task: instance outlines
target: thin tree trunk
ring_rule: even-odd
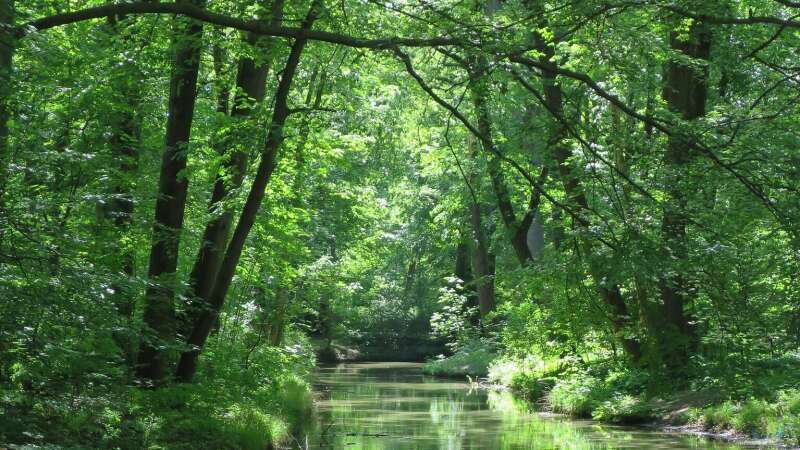
[[[163,383],[167,375],[168,355],[175,336],[175,315],[174,296],[180,236],[183,223],[188,185],[188,181],[183,173],[186,166],[188,146],[196,97],[196,90],[202,42],[202,24],[196,21],[176,19],[174,46],[175,58],[171,77],[168,116],[166,128],[165,148],[162,158],[149,264],[150,285],[146,291],[143,321],[144,327],[140,348],[137,371],[138,375],[156,385]],[[195,5],[202,6],[202,0],[195,0]]]
[[[289,300],[289,290],[284,286],[278,286],[276,294],[276,300],[275,309],[271,315],[271,319],[269,329],[269,344],[272,346],[277,346],[281,343],[283,336],[286,318],[285,318]]]
[[[224,160],[222,173],[217,175],[208,208],[212,218],[205,227],[203,238],[188,281],[189,291],[187,296],[189,300],[181,325],[183,335],[187,335],[200,312],[208,307],[208,302],[225,250],[233,220],[234,209],[223,204],[230,193],[241,186],[248,163],[248,153],[238,145],[236,136],[225,136],[218,151],[224,155],[228,142],[233,144],[231,154]],[[234,104],[230,115],[242,122],[234,126],[239,127],[251,117],[265,97],[266,81],[269,70],[269,62],[258,62],[251,58],[243,57],[238,65]],[[282,21],[284,0],[275,0],[272,5],[271,18],[271,25],[278,27]],[[263,46],[258,46],[258,36],[251,33],[244,38],[247,43],[263,50]],[[246,126],[245,131],[250,133],[254,131],[252,127]]]
[[[483,222],[484,210],[478,190],[480,185],[478,173],[474,171],[468,177],[462,172],[469,191],[469,220],[472,230],[473,239],[472,254],[472,270],[475,276],[480,324],[482,326],[486,325],[485,319],[495,308],[495,256],[490,249],[488,235]],[[474,160],[478,159],[479,153],[473,140],[469,139],[467,143],[469,156]]]
[[[9,177],[8,166],[11,161],[11,153],[9,143],[9,123],[11,116],[10,98],[12,90],[13,57],[16,43],[16,39],[11,33],[15,23],[14,0],[0,0],[0,242],[6,242],[7,227],[3,226],[6,220],[3,216],[7,214],[5,206],[5,193]],[[0,268],[2,268],[4,258],[0,258]]]
[[[9,131],[9,123],[11,115],[10,100],[12,84],[12,74],[13,68],[12,63],[16,40],[12,33],[15,21],[14,0],[0,0],[0,201],[1,203],[7,180],[7,164],[9,163],[10,153],[8,141]]]
[[[134,204],[133,191],[139,164],[139,152],[141,133],[141,117],[138,110],[141,102],[141,86],[143,77],[135,62],[123,60],[112,75],[111,83],[115,95],[112,109],[109,113],[111,126],[111,135],[109,141],[111,156],[115,164],[110,180],[108,201],[98,205],[100,228],[104,228],[110,223],[112,227],[111,238],[100,235],[111,247],[102,249],[108,267],[113,271],[115,279],[111,286],[112,291],[111,298],[124,325],[114,333],[114,338],[128,363],[133,366],[135,354],[135,337],[132,330],[132,323],[135,303],[132,293],[126,289],[126,283],[135,273],[135,251],[129,237],[133,220]],[[125,32],[125,27],[131,24],[132,19],[120,18],[109,18],[109,31],[115,35]],[[122,45],[129,46],[134,42],[127,34]]]
[[[477,276],[477,283],[478,303],[481,321],[481,325],[486,325],[485,319],[495,308],[495,258],[494,254],[490,252],[488,238],[483,223],[483,212],[480,204],[476,202],[472,202],[470,206],[470,216],[475,244],[475,250],[473,253],[473,269]]]
[[[688,254],[686,243],[686,229],[689,219],[687,211],[687,199],[688,189],[686,173],[692,158],[690,143],[685,136],[675,135],[669,138],[665,159],[668,174],[665,184],[669,198],[664,211],[661,230],[664,243],[664,260],[675,262],[664,271],[659,283],[665,322],[668,328],[666,332],[667,338],[664,347],[668,364],[683,364],[695,342],[684,307],[690,299],[686,270]],[[669,108],[687,121],[695,120],[705,115],[707,92],[708,67],[699,68],[677,59],[671,59],[667,64],[665,72],[665,84],[663,96]],[[711,40],[709,32],[703,24],[694,23],[691,28],[687,40],[682,40],[675,31],[670,36],[670,47],[689,58],[707,60],[710,54]]]
[[[208,308],[201,312],[187,341],[191,349],[182,353],[177,372],[177,378],[183,382],[191,382],[196,370],[198,356],[223,305],[247,237],[254,223],[265,193],[266,187],[276,166],[277,154],[284,140],[283,128],[289,113],[288,98],[294,76],[300,61],[301,54],[307,42],[306,38],[297,38],[293,44],[276,93],[271,124],[258,169],[232,238],[227,248],[214,285],[209,298]],[[321,5],[321,0],[315,0],[312,4],[309,12],[303,23],[303,29],[310,29]]]
[[[489,172],[498,209],[509,236],[511,245],[520,264],[524,267],[534,259],[528,244],[528,236],[531,225],[537,209],[530,209],[526,211],[521,221],[517,219],[507,184],[503,177],[500,162],[494,142],[491,119],[488,107],[488,98],[487,88],[483,82],[475,81],[471,89],[471,94],[476,113],[478,130],[483,136],[482,142],[484,146],[490,146],[494,148],[485,148],[489,158]],[[538,207],[539,197],[538,192],[533,191],[530,205]],[[486,63],[480,62],[479,69],[483,67]]]
[[[229,110],[230,96],[230,88],[227,82],[226,71],[226,59],[224,49],[218,44],[214,44],[212,48],[213,68],[216,87],[218,94],[216,112],[223,115],[227,114]]]

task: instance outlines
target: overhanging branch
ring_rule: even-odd
[[[542,62],[516,54],[508,55],[509,60],[537,70],[547,71],[579,81],[588,87],[598,95],[617,107],[625,114],[651,126],[668,136],[686,139],[687,145],[709,159],[715,164],[731,174],[753,194],[779,221],[783,223],[783,217],[773,202],[762,190],[759,186],[750,180],[729,163],[720,158],[713,150],[692,137],[675,130],[673,125],[649,115],[638,112],[616,96],[603,88],[587,74],[564,69],[555,65]]]
[[[135,3],[110,4],[67,13],[53,15],[32,21],[19,27],[19,35],[24,36],[32,26],[35,30],[43,30],[88,20],[103,18],[116,15],[143,14],[177,14],[207,23],[253,33],[259,35],[311,40],[358,48],[379,49],[390,49],[396,46],[413,47],[427,47],[457,45],[471,45],[466,41],[448,37],[432,38],[416,38],[394,37],[375,39],[367,39],[323,31],[305,30],[295,27],[274,26],[260,21],[241,19],[209,11],[184,2],[160,3],[139,2]]]

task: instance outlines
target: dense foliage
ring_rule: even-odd
[[[308,413],[308,383],[315,359],[438,359],[429,365],[430,373],[488,375],[559,411],[610,420],[648,420],[672,409],[667,398],[678,392],[705,392],[683,419],[758,435],[800,436],[797,391],[800,387],[800,172],[800,4],[781,0],[668,0],[613,1],[477,0],[406,1],[238,0],[109,3],[94,0],[0,1],[0,443],[170,448],[260,448],[286,440]]]

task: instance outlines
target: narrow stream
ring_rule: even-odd
[[[301,447],[312,449],[348,449],[371,450],[404,449],[414,450],[465,449],[495,450],[502,449],[568,449],[573,450],[596,449],[719,449],[733,450],[740,447],[700,439],[627,427],[603,425],[589,421],[575,421],[560,417],[548,417],[530,411],[525,404],[508,393],[471,389],[468,383],[431,378],[423,375],[420,364],[402,363],[360,363],[323,367],[317,372],[316,385],[319,395],[317,424]]]

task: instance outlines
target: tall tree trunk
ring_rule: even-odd
[[[3,216],[7,214],[5,206],[5,193],[9,177],[8,168],[11,158],[11,153],[9,145],[9,123],[11,116],[10,98],[12,90],[13,57],[16,44],[16,40],[12,33],[15,22],[14,5],[14,0],[0,0],[0,242],[8,241],[5,236],[7,227],[3,226],[6,220]],[[4,258],[0,258],[0,268],[2,268]]]
[[[463,241],[458,243],[456,250],[456,255],[454,271],[454,275],[461,280],[463,285],[466,285],[472,282],[472,272],[469,263],[471,256],[468,244]]]
[[[478,201],[470,203],[470,218],[475,244],[472,263],[474,272],[477,276],[476,280],[477,286],[478,302],[481,325],[486,325],[485,319],[495,308],[495,255],[490,251],[489,246],[488,237],[483,222],[483,209]]]
[[[286,319],[286,314],[289,301],[289,289],[285,286],[281,285],[277,287],[275,307],[274,310],[270,315],[271,319],[269,329],[269,344],[272,346],[279,346],[283,337]]]
[[[683,364],[696,343],[684,308],[690,297],[686,273],[688,253],[686,243],[686,228],[689,220],[687,209],[688,180],[686,175],[692,159],[691,144],[686,136],[674,135],[669,138],[665,158],[667,177],[665,184],[669,198],[664,210],[661,229],[664,248],[664,260],[673,262],[664,272],[659,283],[665,322],[667,327],[664,348],[667,364]],[[667,63],[665,74],[663,97],[672,111],[679,113],[683,120],[692,121],[705,115],[707,94],[708,68],[704,66],[700,68],[683,60],[674,58]],[[711,35],[703,24],[694,22],[685,41],[675,32],[671,32],[670,45],[672,49],[689,58],[707,61],[710,55]]]
[[[485,80],[479,79],[473,82],[470,91],[476,113],[478,130],[482,136],[482,142],[489,159],[489,172],[498,209],[509,236],[510,241],[520,265],[525,266],[534,259],[528,244],[528,235],[538,208],[539,198],[538,192],[534,190],[531,195],[530,208],[526,211],[521,220],[517,218],[507,184],[503,177],[498,150],[494,142],[491,117],[488,107],[488,88]],[[486,65],[485,61],[479,61],[476,76],[481,76],[483,69]]]
[[[635,132],[633,126],[627,121],[622,120],[620,109],[612,106],[610,110],[612,127],[610,138],[614,165],[619,172],[626,177],[630,177],[629,136]],[[651,284],[645,272],[637,271],[633,276],[633,295],[636,302],[636,307],[638,314],[638,320],[644,329],[647,339],[644,343],[649,351],[652,347],[652,340],[655,321],[649,293]],[[631,185],[621,180],[618,188],[621,193],[622,210],[624,215],[622,220],[627,220],[628,216],[632,217],[636,214],[634,201],[631,196]],[[644,130],[646,135],[648,130]]]
[[[202,42],[202,23],[190,20],[176,19],[174,44],[175,49],[173,71],[171,76],[165,148],[162,158],[149,263],[150,284],[146,292],[143,321],[144,327],[140,348],[137,371],[138,375],[154,384],[161,384],[166,379],[169,350],[175,336],[175,316],[174,295],[180,236],[183,223],[188,185],[188,181],[182,172],[186,167],[188,146],[196,97],[196,90]],[[195,0],[194,4],[202,7],[202,0]]]
[[[100,228],[105,229],[110,225],[112,234],[98,236],[109,244],[110,248],[103,249],[106,264],[114,274],[111,298],[122,322],[122,328],[114,333],[114,338],[128,363],[133,366],[135,353],[135,337],[131,328],[135,304],[133,295],[126,287],[126,283],[135,273],[135,250],[129,238],[133,221],[134,204],[133,191],[139,164],[139,153],[141,133],[141,117],[139,113],[143,76],[134,62],[124,58],[119,61],[110,81],[114,94],[112,108],[109,112],[111,129],[109,141],[111,156],[114,162],[108,190],[108,200],[98,205]],[[132,19],[111,17],[109,21],[109,31],[114,35],[124,34],[122,45],[127,47],[135,43],[126,32],[125,27],[132,24]]]
[[[253,133],[253,127],[244,125],[257,109],[265,97],[266,81],[269,70],[269,61],[257,61],[248,57],[243,57],[238,65],[234,102],[231,116],[238,120],[236,136],[227,136],[223,138],[218,151],[224,155],[228,149],[228,144],[232,144],[229,157],[224,160],[222,173],[217,175],[208,208],[212,217],[205,227],[203,238],[188,281],[189,290],[188,301],[181,324],[181,335],[187,335],[202,310],[208,308],[208,300],[222,260],[232,224],[234,211],[231,207],[224,204],[230,192],[241,187],[248,163],[248,152],[237,143],[244,132]],[[282,20],[284,0],[276,0],[272,3],[271,18],[271,26],[279,26]],[[259,37],[250,33],[244,38],[248,44],[264,50],[263,45],[259,46]]]
[[[272,119],[258,169],[232,238],[227,248],[214,285],[210,295],[208,307],[199,316],[187,341],[191,349],[182,353],[177,372],[178,379],[183,382],[190,382],[195,374],[198,356],[223,305],[247,237],[254,223],[265,193],[266,187],[276,166],[276,157],[284,139],[283,129],[289,113],[288,98],[292,83],[307,39],[298,37],[292,46],[276,94]],[[303,24],[303,29],[311,29],[321,5],[321,0],[314,0]]]
[[[462,236],[456,248],[456,255],[454,271],[454,275],[462,282],[460,288],[456,288],[456,292],[466,298],[466,307],[471,309],[475,308],[479,308],[477,293],[471,265],[473,257],[472,254],[472,249],[467,236]],[[473,315],[471,318],[473,326],[479,326],[479,317]],[[470,218],[470,227],[471,225],[471,216]]]
[[[495,308],[495,255],[491,252],[488,237],[491,233],[487,233],[483,218],[485,208],[480,198],[480,179],[478,171],[473,171],[465,181],[469,191],[469,220],[472,230],[472,271],[475,277],[480,324],[483,328],[486,323],[485,319]],[[467,143],[469,156],[474,160],[478,159],[479,153],[473,140],[469,139]]]
[[[641,346],[637,340],[625,337],[633,326],[629,312],[620,288],[617,283],[610,281],[612,277],[608,270],[590,258],[589,263],[590,274],[599,292],[601,299],[608,307],[612,326],[625,351],[633,359],[638,361],[641,357]],[[549,140],[549,147],[558,166],[558,172],[570,203],[576,205],[583,211],[589,211],[588,201],[579,177],[572,170],[570,160],[572,152],[564,140],[567,134],[565,127],[559,124],[554,130]],[[546,106],[550,113],[558,117],[564,118],[563,98],[561,89],[556,79],[556,72],[544,70],[542,74]],[[537,48],[543,54],[540,58],[543,63],[554,66],[554,50],[539,33],[535,33],[534,38]],[[583,238],[580,246],[585,255],[591,255],[594,250],[594,245],[589,239]]]
[[[13,34],[15,20],[14,7],[14,0],[0,0],[0,201],[1,203],[7,179],[7,164],[9,163],[10,153],[8,141],[10,116],[11,118],[10,102],[12,75],[13,68],[12,63],[16,43],[16,39]]]
[[[229,85],[227,83],[225,50],[218,44],[214,44],[212,49],[213,67],[216,87],[218,94],[216,112],[223,115],[227,114],[229,110],[230,96],[231,93]]]
[[[471,75],[473,80],[470,86],[470,91],[477,118],[477,128],[483,137],[482,142],[484,149],[489,156],[489,171],[497,206],[513,249],[520,265],[524,267],[530,263],[538,256],[543,238],[541,226],[537,226],[536,221],[540,199],[540,194],[537,189],[532,189],[527,209],[518,220],[507,184],[503,176],[501,165],[501,159],[498,155],[499,150],[494,141],[491,115],[489,109],[490,92],[486,75],[488,64],[485,57],[477,57],[475,70]],[[482,6],[487,17],[491,17],[502,8],[501,0],[486,0]]]

